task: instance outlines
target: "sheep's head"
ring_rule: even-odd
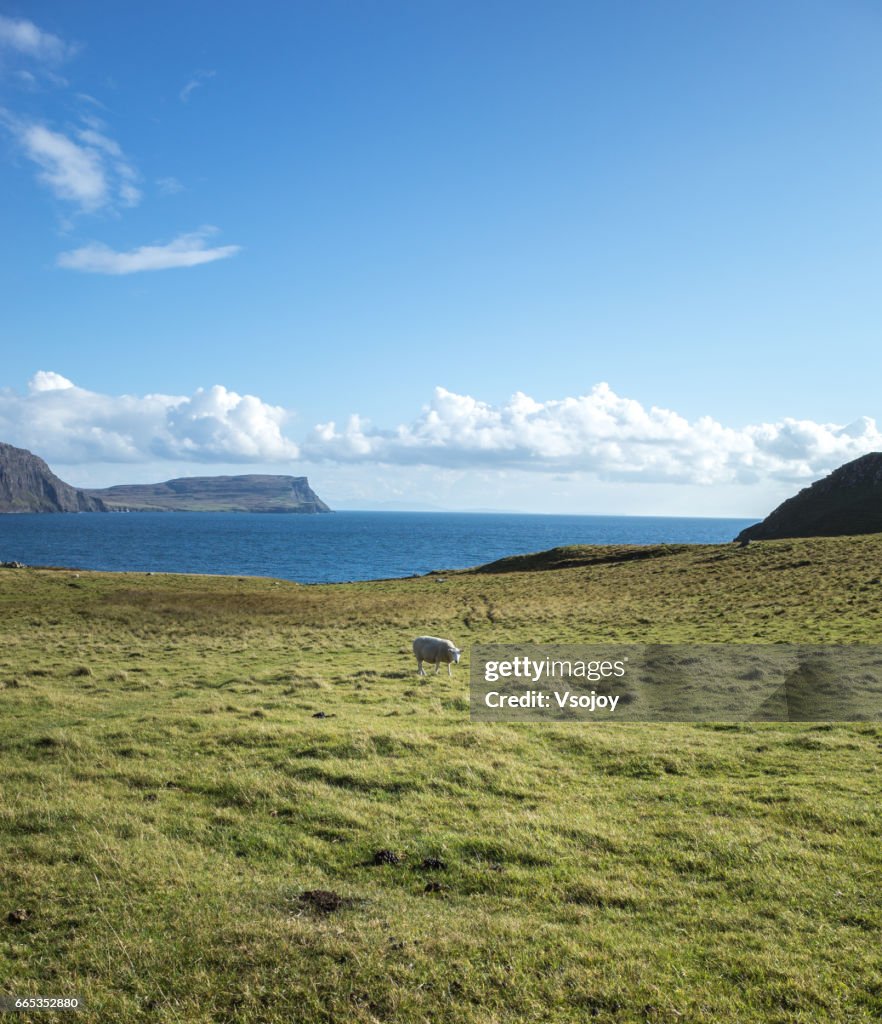
[[[462,651],[454,647],[452,650],[453,662],[455,664],[459,664]]]

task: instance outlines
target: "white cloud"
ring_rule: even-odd
[[[39,370],[31,379],[28,383],[28,389],[31,394],[36,394],[51,391],[65,390],[76,387],[71,380],[53,371],[47,371]]]
[[[41,168],[39,178],[58,198],[75,202],[83,211],[91,212],[106,204],[109,193],[109,187],[101,155],[93,148],[79,145],[65,135],[35,123],[21,127],[19,138],[27,156]]]
[[[598,384],[586,395],[542,402],[518,392],[505,405],[495,406],[436,387],[434,397],[414,422],[390,430],[375,428],[355,414],[340,428],[333,422],[318,425],[302,443],[303,458],[348,463],[364,462],[588,473],[609,481],[673,482],[699,484],[748,483],[770,478],[793,481],[807,480],[882,445],[882,437],[873,419],[863,417],[846,426],[790,419],[740,428],[727,427],[708,416],[690,422],[676,412],[618,396],[607,384]]]
[[[38,178],[59,199],[74,203],[81,212],[91,213],[107,207],[137,205],[142,195],[135,183],[138,177],[136,170],[125,156],[119,144],[94,126],[102,124],[89,117],[86,127],[69,134],[54,130],[39,122],[20,120],[6,112],[2,119],[18,141],[25,155],[40,169]]]
[[[380,430],[355,414],[340,428],[332,422],[317,425],[301,443],[285,434],[291,413],[256,398],[215,386],[188,396],[108,396],[80,388],[58,373],[40,371],[32,378],[25,396],[8,389],[0,391],[0,439],[35,450],[47,460],[72,465],[124,461],[154,463],[161,460],[224,463],[332,463],[355,470],[385,465],[384,475],[429,467],[453,480],[485,478],[484,494],[493,494],[493,480],[542,478],[546,488],[587,480],[602,481],[604,486],[645,485],[693,485],[703,490],[775,485],[790,490],[796,483],[805,483],[866,452],[882,448],[882,437],[874,420],[862,416],[847,426],[789,419],[738,428],[727,427],[709,416],[690,421],[673,411],[618,396],[602,383],[583,396],[540,402],[520,392],[498,407],[438,387],[432,400],[412,423]]]
[[[122,204],[126,206],[131,207],[138,205],[142,197],[141,191],[131,183],[125,182],[119,186],[119,197]]]
[[[51,462],[78,464],[101,462],[144,462],[160,460],[186,460],[192,462],[283,462],[298,458],[298,446],[283,436],[282,429],[289,414],[250,395],[240,395],[220,386],[198,390],[190,397],[155,394],[143,396],[109,396],[81,388],[60,374],[41,370],[31,380],[24,396],[10,389],[0,389],[0,439],[30,449]]]
[[[123,275],[132,273],[195,266],[230,257],[239,252],[241,247],[237,245],[207,247],[206,240],[216,229],[204,228],[196,232],[181,235],[165,245],[142,246],[125,252],[119,252],[102,243],[94,242],[80,248],[58,254],[57,263],[59,267],[85,272],[112,275]]]
[[[179,93],[179,97],[181,101],[187,103],[194,90],[201,87],[206,81],[214,77],[216,72],[212,70],[206,70],[204,71],[196,71],[191,79],[185,85]]]
[[[8,48],[31,58],[53,62],[65,59],[75,51],[75,47],[64,42],[60,37],[42,30],[32,22],[25,19],[16,19],[0,15],[0,48]]]
[[[102,123],[93,118],[87,119],[92,126],[78,132],[79,139],[93,150],[101,152],[114,171],[117,179],[117,196],[120,203],[125,206],[135,206],[140,202],[141,194],[135,183],[139,177],[135,169],[125,156],[119,144],[98,129],[103,127]]]
[[[118,144],[113,140],[102,134],[92,127],[78,131],[78,135],[81,140],[94,148],[102,150],[107,154],[117,159],[122,159],[122,152]]]

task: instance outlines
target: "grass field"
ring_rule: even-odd
[[[452,678],[417,679],[409,642],[418,632],[449,636],[464,647],[480,641],[876,642],[882,639],[882,536],[713,547],[578,548],[507,562],[491,571],[345,585],[309,586],[259,579],[0,569],[0,989],[12,994],[79,995],[87,1003],[77,1022],[529,1022],[867,1022],[882,1018],[882,724],[478,725],[468,721],[467,654]]]

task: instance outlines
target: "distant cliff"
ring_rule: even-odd
[[[326,513],[332,511],[310,487],[307,478],[281,475],[242,475],[236,476],[188,477],[170,480],[162,483],[142,485],[119,485],[103,489],[92,489],[86,493],[102,502],[111,511],[227,511],[277,513]]]
[[[736,537],[737,541],[783,538],[866,534],[882,532],[882,453],[874,451],[840,467],[828,476],[806,488],[780,505],[763,521],[745,529]]]
[[[71,486],[56,477],[44,461],[29,451],[0,442],[0,513],[40,513],[108,511],[101,500]]]

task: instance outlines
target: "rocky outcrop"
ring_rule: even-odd
[[[112,511],[229,511],[275,513],[326,513],[332,511],[310,487],[306,477],[252,474],[237,476],[187,477],[156,484],[138,485],[120,485],[87,492],[100,500]]]
[[[735,539],[741,542],[766,539],[866,534],[882,532],[882,452],[874,452],[863,456],[840,467],[828,476],[804,489],[783,503],[761,522],[745,529]]]
[[[40,513],[108,511],[101,500],[69,485],[55,476],[43,460],[29,451],[0,442],[0,513]]]

